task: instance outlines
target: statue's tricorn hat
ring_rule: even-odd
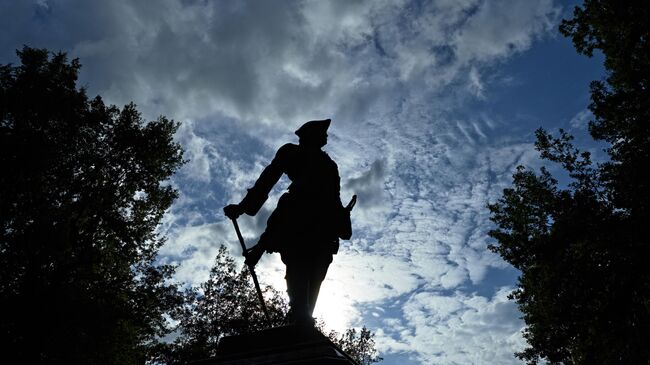
[[[315,120],[307,122],[295,131],[295,134],[299,136],[299,137],[303,137],[312,135],[325,134],[331,123],[331,119],[327,119],[323,120]]]

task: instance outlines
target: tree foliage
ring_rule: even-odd
[[[178,125],[163,117],[146,124],[132,103],[121,109],[104,103],[99,96],[89,100],[84,89],[77,87],[79,60],[69,61],[64,53],[51,54],[47,51],[25,47],[18,53],[20,65],[0,65],[0,165],[4,171],[0,175],[0,306],[5,313],[0,324],[0,341],[4,345],[3,357],[20,359],[25,363],[43,363],[126,364],[143,362],[149,349],[166,331],[164,315],[181,303],[175,286],[166,283],[174,268],[154,265],[156,252],[164,240],[154,232],[161,218],[176,196],[174,189],[163,182],[182,164],[182,150],[172,139]]]
[[[578,52],[590,56],[597,50],[601,51],[605,57],[606,79],[592,82],[591,87],[591,103],[590,108],[596,119],[590,123],[590,133],[596,140],[604,140],[610,144],[608,151],[612,161],[601,166],[601,172],[612,201],[616,206],[640,218],[649,215],[649,186],[646,167],[650,164],[650,56],[650,4],[646,1],[585,0],[583,7],[575,7],[573,19],[562,21],[560,31],[566,36],[571,37]]]
[[[648,209],[650,196],[647,173],[650,160],[650,98],[648,87],[650,68],[648,38],[650,31],[650,2],[585,1],[583,7],[576,7],[573,18],[562,22],[560,32],[572,37],[578,52],[591,56],[594,50],[600,50],[605,55],[606,79],[591,83],[592,100],[590,108],[594,116],[589,128],[592,138],[608,142],[609,161],[599,164],[592,163],[589,153],[580,151],[572,145],[572,137],[563,131],[556,137],[540,129],[537,133],[536,147],[542,158],[560,164],[571,182],[562,188],[546,168],[537,173],[520,166],[515,173],[512,187],[504,190],[502,198],[489,206],[496,228],[489,234],[498,241],[489,247],[522,272],[517,287],[512,296],[519,305],[527,325],[524,334],[529,346],[517,355],[532,365],[543,359],[553,364],[638,364],[650,362],[650,348],[646,345],[650,334],[650,267],[646,264],[650,253],[650,215]]]
[[[268,324],[261,309],[255,288],[247,268],[243,267],[238,270],[234,260],[227,252],[225,246],[220,246],[208,279],[197,287],[188,288],[185,293],[184,305],[176,317],[179,322],[176,329],[177,337],[174,342],[161,348],[158,361],[167,364],[184,364],[190,361],[216,356],[218,341],[225,336],[249,333],[268,328]],[[263,291],[266,304],[274,326],[282,325],[288,306],[281,294],[268,285]]]
[[[332,342],[361,365],[369,365],[383,360],[383,358],[379,356],[375,346],[374,333],[372,332],[364,326],[358,331],[354,328],[349,328],[342,334],[335,331],[330,331],[327,335]]]
[[[169,365],[186,363],[215,356],[219,340],[225,336],[244,334],[268,328],[268,324],[261,309],[257,295],[248,270],[245,266],[238,269],[234,260],[227,252],[225,247],[221,245],[208,279],[197,287],[189,288],[186,292],[185,306],[177,317],[179,321],[176,331],[177,336],[173,343],[159,346],[157,355],[152,361]],[[377,355],[373,338],[374,334],[364,327],[359,333],[354,329],[348,329],[343,335],[333,331],[329,332],[328,337],[343,350],[363,365],[369,364],[382,360]],[[265,302],[271,318],[272,326],[283,325],[288,306],[283,294],[267,285],[263,291]],[[323,333],[323,324],[321,320],[318,327]]]

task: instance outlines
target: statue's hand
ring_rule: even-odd
[[[230,204],[223,208],[225,214],[228,218],[233,219],[237,219],[238,217],[244,213],[242,207],[238,204]]]
[[[257,264],[264,252],[264,249],[260,248],[259,245],[257,245],[250,249],[245,255],[245,261],[246,265],[253,267]]]

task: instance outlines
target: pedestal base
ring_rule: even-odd
[[[244,335],[225,337],[219,343],[216,357],[200,361],[192,364],[199,365],[233,365],[292,364],[341,365],[346,364],[357,365],[357,363],[335,345],[325,336],[313,327],[297,326],[282,326]]]

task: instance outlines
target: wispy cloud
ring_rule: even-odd
[[[388,318],[383,329],[397,330],[387,337],[391,338],[385,345],[399,352],[410,352],[414,358],[425,363],[448,364],[500,364],[513,363],[512,354],[502,350],[522,350],[524,342],[521,332],[524,323],[518,318],[516,305],[507,299],[508,289],[503,287],[491,297],[460,293],[419,292],[408,299],[402,307],[404,316],[400,318]],[[415,353],[409,350],[414,348],[420,349]]]
[[[569,124],[571,128],[579,130],[587,128],[588,123],[593,117],[593,115],[589,109],[583,109],[570,119]]]

